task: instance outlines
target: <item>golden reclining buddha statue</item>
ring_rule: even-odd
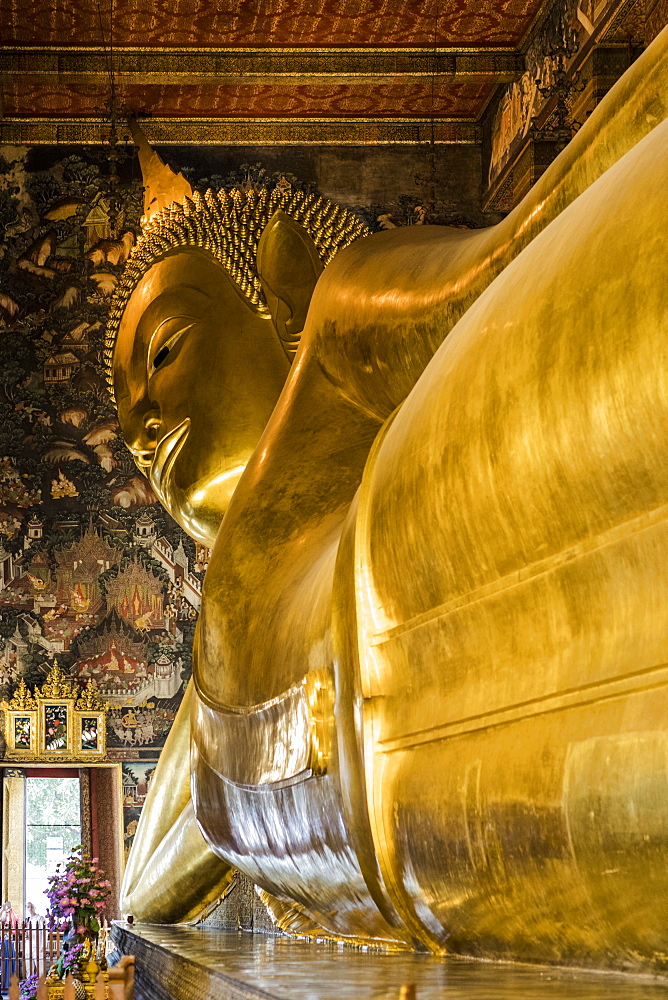
[[[366,236],[359,220],[326,202],[295,193],[209,193],[172,204],[165,179],[122,280],[109,322],[107,356],[125,440],[167,509],[192,537],[212,546],[194,652],[193,680],[161,757],[126,869],[122,907],[139,921],[191,921],[222,893],[234,867],[253,878],[282,928],[379,946],[620,967],[663,969],[666,959],[665,900],[668,894],[668,632],[665,612],[668,569],[668,508],[665,236],[668,219],[668,31],[664,31],[619,81],[518,207],[491,229],[468,231],[426,225]]]

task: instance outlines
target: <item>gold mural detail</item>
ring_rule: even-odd
[[[82,692],[64,674],[55,659],[45,682],[31,693],[22,677],[11,700],[0,702],[0,708],[4,709],[5,758],[11,760],[45,761],[50,760],[85,761],[106,759],[106,721],[107,703],[100,698],[93,682],[89,680]]]

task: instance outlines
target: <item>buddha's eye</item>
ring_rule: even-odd
[[[154,370],[160,367],[161,363],[166,359],[169,353],[170,349],[168,346],[163,346],[156,356],[153,361],[153,368]]]
[[[180,317],[178,327],[168,338],[157,351],[148,367],[148,374],[149,378],[160,368],[165,366],[176,345],[181,338],[191,327],[195,325],[194,322],[183,323],[183,317]],[[162,327],[167,323],[173,323],[173,319],[165,322],[160,326]]]

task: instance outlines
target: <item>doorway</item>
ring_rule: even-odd
[[[25,852],[23,898],[25,902],[25,916],[45,916],[49,903],[47,895],[48,877],[55,873],[57,866],[71,854],[73,849],[82,843],[80,780],[78,773],[65,775],[33,776],[28,773],[25,780]]]
[[[82,840],[81,785],[79,769],[49,768],[45,769],[4,768],[2,807],[3,816],[2,901],[11,903],[12,910],[19,921],[34,915],[44,916],[48,905],[46,894],[48,877]],[[27,903],[32,903],[36,910],[28,910]]]
[[[47,767],[22,764],[3,768],[1,824],[2,828],[2,902],[9,901],[18,920],[45,915],[48,902],[45,892],[48,878],[59,863],[68,858],[76,846],[81,845],[86,856],[97,858],[112,886],[106,915],[109,920],[118,916],[118,901],[123,864],[122,854],[123,834],[123,802],[120,764],[110,763],[91,767]],[[36,911],[28,910],[28,903],[32,903]]]

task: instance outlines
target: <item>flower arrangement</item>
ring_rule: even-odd
[[[89,860],[83,856],[81,847],[76,847],[64,866],[58,865],[55,874],[49,877],[47,893],[50,904],[50,916],[53,921],[62,921],[70,918],[79,936],[85,936],[87,931],[97,936],[100,926],[99,921],[110,892],[111,884],[98,864],[98,858]]]
[[[70,944],[70,947],[64,946],[62,954],[57,963],[58,973],[61,979],[70,974],[76,979],[80,979],[84,971],[85,963],[88,957],[86,946],[83,942]]]
[[[20,1000],[34,1000],[37,994],[38,982],[38,975],[35,973],[20,982]]]
[[[50,904],[49,917],[51,926],[61,926],[66,921],[70,928],[63,940],[63,952],[57,963],[58,973],[60,979],[69,972],[76,978],[80,978],[87,961],[93,954],[92,942],[97,939],[100,928],[100,919],[110,892],[111,884],[98,864],[97,857],[90,860],[84,857],[82,848],[77,846],[64,865],[58,865],[55,874],[49,877],[47,894]]]

